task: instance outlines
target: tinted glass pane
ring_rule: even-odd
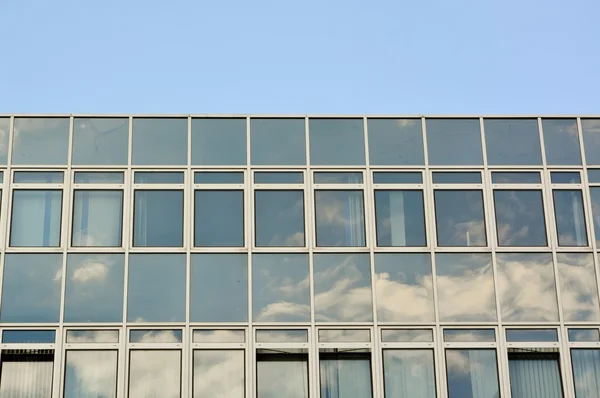
[[[6,254],[5,259],[2,287],[2,300],[0,318],[3,322],[10,322],[25,323],[34,322],[38,323],[59,321],[60,294],[62,279],[62,254]]]
[[[252,258],[253,288],[253,320],[257,322],[310,322],[309,262],[307,254],[254,254]]]
[[[551,183],[556,184],[577,184],[581,183],[580,172],[551,172]]]
[[[132,164],[137,165],[187,165],[188,119],[160,119],[150,118],[146,119],[138,118],[133,118]]]
[[[575,387],[575,394],[577,398],[598,398],[600,393],[600,350],[596,349],[571,349],[571,357]]]
[[[194,178],[194,184],[244,184],[244,172],[196,172]]]
[[[430,255],[418,253],[391,254],[377,253],[375,257],[375,285],[377,302],[378,320],[382,322],[425,322],[434,320],[432,274]]]
[[[491,254],[470,254],[436,253],[436,267],[439,314],[441,321],[493,321],[497,320]]]
[[[216,247],[222,246],[239,247],[244,245],[244,216],[243,191],[239,190],[220,191],[198,190],[195,193],[195,246]]]
[[[257,354],[257,397],[266,398],[277,398],[281,397],[292,398],[309,398],[308,385],[308,355],[289,355],[277,353],[279,354]]]
[[[382,342],[433,342],[433,331],[429,329],[385,329],[381,331],[381,338]]]
[[[300,184],[304,182],[302,172],[256,172],[254,176],[254,182],[258,184]]]
[[[72,246],[121,246],[123,199],[123,191],[118,191],[100,190],[96,191],[80,190],[74,190]]]
[[[547,165],[581,165],[581,158],[578,131],[577,123],[576,119],[543,119],[542,123],[546,160]]]
[[[547,245],[543,203],[541,190],[494,190],[496,222],[498,242],[499,246],[545,246]]]
[[[124,177],[122,172],[75,172],[74,181],[77,184],[121,184],[124,182]]]
[[[181,395],[180,391],[181,387],[181,352],[177,350],[134,350],[130,351],[129,372],[128,398],[148,398],[152,397],[171,398],[179,398]]]
[[[134,179],[135,184],[184,184],[184,172],[135,172]]]
[[[444,342],[495,342],[496,338],[494,329],[444,329]]]
[[[64,177],[63,172],[54,171],[46,172],[36,171],[28,172],[20,171],[22,172],[16,171],[13,177],[13,183],[51,183],[62,184],[64,181]]]
[[[76,165],[127,165],[128,161],[129,135],[129,119],[125,118],[75,118],[73,129],[73,142],[72,163]]]
[[[433,176],[433,183],[436,184],[479,184],[482,182],[481,177],[481,173],[477,172],[434,172],[432,178]]]
[[[130,330],[129,335],[129,339],[130,343],[144,343],[148,344],[171,343],[182,343],[182,331],[178,329],[168,329],[148,330],[138,329],[136,330]]]
[[[500,397],[499,391],[497,366],[496,357],[496,351],[492,349],[454,349],[450,350],[446,350],[446,364],[447,378],[448,398],[493,398]]]
[[[598,292],[596,274],[592,254],[584,253],[557,253],[557,263],[559,274],[559,283],[561,294],[561,300],[563,312],[563,318],[567,321],[596,321],[600,319],[600,308],[598,298]]]
[[[569,341],[574,342],[596,342],[600,341],[600,334],[598,329],[568,329],[568,337]]]
[[[547,349],[537,349],[532,351],[528,350],[524,353],[509,353],[509,368],[511,395],[514,398],[563,398],[561,376],[558,362],[559,358],[558,354],[547,353]]]
[[[180,247],[183,243],[183,191],[177,190],[168,190],[162,191],[152,190],[135,190],[134,219],[134,234],[133,245],[139,247]]]
[[[245,398],[244,355],[244,350],[195,350],[193,355],[193,398],[213,398],[217,397],[238,398]]]
[[[384,385],[386,398],[402,398],[406,397],[419,398],[436,398],[436,389],[433,350],[389,350],[385,349],[383,354]]]
[[[559,246],[587,246],[588,244],[584,211],[583,204],[582,191],[578,190],[553,190],[556,227],[558,232],[558,242]]]
[[[377,246],[426,246],[425,225],[423,199],[423,195],[422,191],[394,190],[375,190],[375,209],[377,229]]]
[[[304,194],[302,190],[294,191],[278,191],[270,190],[268,191],[255,191],[255,210],[256,246],[305,246],[304,227]]]
[[[370,354],[357,355],[345,354],[327,356],[322,355],[319,362],[320,370],[320,385],[321,397],[343,398],[348,397],[372,398],[372,392]]]
[[[486,146],[487,150],[487,160],[489,165],[542,165],[540,141],[538,127],[538,123],[536,119],[485,119],[484,122]]]
[[[366,329],[320,329],[318,332],[318,338],[319,342],[371,342],[370,330]]]
[[[319,184],[363,184],[363,176],[362,172],[314,172],[314,183]]]
[[[600,119],[582,119],[581,121],[586,160],[586,164],[599,165],[600,163]]]
[[[477,190],[434,190],[435,203],[437,236],[438,246],[486,246],[487,242],[486,236],[484,216],[482,191]]]
[[[33,343],[48,344],[53,344],[55,341],[55,330],[4,330],[2,333],[2,343],[7,344],[16,344],[25,343],[29,344]]]
[[[424,155],[421,119],[368,119],[369,155],[370,164],[375,165],[424,165]]]
[[[208,343],[212,342],[229,343],[241,343],[245,342],[245,331],[243,330],[209,329],[204,330],[193,330],[193,343]]]
[[[11,228],[10,245],[14,247],[18,246],[21,247],[27,246],[36,247],[56,247],[60,245],[61,220],[62,208],[62,191],[58,190],[14,190],[13,196]]]
[[[600,183],[600,169],[588,169],[587,174],[589,183]]]
[[[556,329],[506,329],[506,342],[558,342],[558,335]]]
[[[378,184],[422,184],[422,176],[421,172],[373,172],[373,183]]]
[[[8,143],[10,131],[10,118],[0,118],[0,164],[6,164],[8,155]]]
[[[275,343],[280,342],[284,343],[297,342],[308,342],[308,331],[305,329],[299,329],[295,330],[256,330],[256,342],[269,343]]]
[[[310,146],[310,161],[312,165],[365,165],[364,134],[364,125],[362,119],[309,119]]]
[[[433,165],[482,165],[483,161],[481,141],[480,123],[479,119],[426,119],[426,126],[429,163]]]
[[[119,343],[119,330],[69,330],[66,334],[66,342],[69,343]]]
[[[247,155],[246,150],[247,146],[246,129],[246,119],[242,118],[234,119],[192,119],[192,165],[246,165],[247,161]]]
[[[20,165],[26,164],[39,165],[66,165],[68,156],[69,127],[70,123],[69,118],[15,118],[14,123],[12,163]]]
[[[124,285],[124,255],[120,254],[69,254],[67,258],[67,272],[64,322],[122,322]]]
[[[492,172],[492,183],[497,184],[507,183],[510,184],[537,184],[541,183],[541,178],[539,172]]]
[[[364,218],[363,195],[363,191],[324,191],[315,191],[316,218],[316,230],[317,246],[365,246],[365,227]]]
[[[180,322],[185,320],[185,308],[186,260],[184,254],[132,254],[129,258],[128,293],[127,318],[128,322]]]
[[[66,354],[64,398],[85,398],[89,397],[116,398],[117,394],[117,351],[76,351],[68,350]]]
[[[305,119],[260,119],[252,118],[250,126],[251,154],[251,161],[252,165],[306,165]]]
[[[551,253],[498,253],[496,258],[498,271],[498,285],[502,316],[503,321],[518,322],[558,321],[558,312],[556,288],[552,257]]]
[[[590,193],[592,212],[593,217],[592,218],[594,224],[595,236],[596,241],[597,245],[600,245],[600,187],[590,187]]]
[[[191,259],[191,298],[190,317],[192,322],[245,322],[248,318],[248,267],[246,254],[192,254]]]

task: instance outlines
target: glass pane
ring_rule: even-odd
[[[373,184],[422,184],[422,172],[373,172]]]
[[[568,329],[568,338],[570,342],[600,342],[600,334],[598,329]]]
[[[185,312],[186,259],[184,254],[130,254],[129,261],[128,291],[127,322],[180,322],[185,320]]]
[[[425,224],[423,198],[423,192],[419,190],[375,190],[375,209],[377,232],[377,246],[426,246]]]
[[[581,157],[577,123],[577,119],[543,119],[542,123],[546,160],[547,165],[581,165]]]
[[[498,244],[501,246],[547,246],[545,221],[544,216],[544,210],[541,190],[495,190],[494,194],[496,221]]]
[[[381,338],[382,342],[433,342],[433,331],[429,329],[385,329],[381,331]]]
[[[596,321],[600,320],[600,306],[598,298],[598,292],[596,274],[592,254],[576,253],[557,253],[557,260],[563,317],[565,321]]]
[[[76,165],[128,165],[129,131],[129,119],[125,118],[75,118],[73,129],[73,142],[72,163]]]
[[[600,350],[596,349],[571,349],[571,356],[574,384],[575,382],[575,394],[577,398],[600,398]]]
[[[52,387],[54,354],[53,350],[38,350],[29,349],[25,350],[2,350],[2,364],[0,382],[0,398],[50,398],[52,395]]]
[[[383,353],[384,386],[386,398],[436,398],[436,389],[433,350],[406,349],[402,350],[393,350],[385,349]]]
[[[444,329],[444,342],[496,342],[495,330],[493,329]]]
[[[244,184],[244,172],[196,172],[194,175],[194,184]]]
[[[139,118],[133,118],[132,164],[137,165],[187,165],[188,122],[187,118],[175,119]]]
[[[119,330],[69,330],[66,334],[66,343],[119,343]]]
[[[506,329],[506,342],[558,342],[558,335],[556,329]]]
[[[437,236],[438,246],[486,246],[487,242],[484,217],[483,200],[482,192],[479,190],[434,190],[435,203]]]
[[[314,287],[316,320],[320,322],[334,322],[338,321],[359,322],[372,322],[372,308],[371,277],[369,257],[367,254],[314,254]]]
[[[95,246],[112,247],[121,246],[123,211],[123,191],[119,191],[99,190],[95,191],[87,190],[74,190],[72,246],[84,246],[88,247]]]
[[[183,191],[179,190],[136,190],[134,194],[135,199],[134,208],[134,219],[133,246],[140,247],[181,247],[183,244],[183,204],[184,198]]]
[[[375,285],[377,301],[378,320],[382,322],[425,322],[434,320],[432,273],[430,255],[418,253],[405,253],[401,254],[389,253],[375,253]]]
[[[51,183],[62,184],[64,181],[64,173],[61,171],[15,171],[13,178],[13,183]]]
[[[245,342],[245,330],[214,330],[209,329],[205,330],[193,330],[193,343],[212,343],[216,342],[221,343],[241,343]]]
[[[256,342],[261,343],[293,343],[297,342],[301,343],[308,342],[308,331],[304,329],[300,329],[296,330],[256,330]]]
[[[600,119],[581,119],[582,131],[586,160],[586,164],[596,165],[600,164]]]
[[[551,253],[498,253],[496,257],[498,272],[498,287],[503,321],[523,322],[558,321],[558,312],[557,297],[552,257]]]
[[[246,254],[191,254],[191,295],[190,318],[192,322],[245,322],[248,318],[248,262]]]
[[[499,390],[497,364],[496,359],[496,351],[492,349],[450,349],[446,351],[446,364],[447,378],[448,398],[495,398],[500,396]]]
[[[441,321],[457,321],[461,322],[480,321],[497,321],[491,254],[469,254],[437,253],[435,257],[436,261],[436,267],[439,314]]]
[[[538,127],[538,123],[536,119],[485,119],[484,122],[487,159],[489,165],[542,165],[540,141]]]
[[[591,183],[600,183],[600,169],[589,169],[587,170],[588,182]]]
[[[244,350],[195,350],[193,355],[193,398],[213,398],[217,397],[238,398],[245,398],[244,354]]]
[[[246,165],[247,161],[247,157],[246,118],[231,119],[219,118],[197,118],[192,120],[192,165]]]
[[[2,334],[2,343],[5,344],[54,344],[55,340],[55,330],[4,330]]]
[[[563,398],[560,372],[558,359],[558,355],[547,354],[543,353],[537,355],[532,353],[526,353],[522,354],[509,354],[509,370],[511,394],[512,398]]]
[[[59,313],[62,277],[62,254],[6,254],[5,257],[0,318],[3,322],[26,323],[34,322],[39,323],[59,321]]]
[[[320,385],[321,397],[336,398],[356,397],[367,398],[372,397],[371,367],[370,354],[360,355],[345,354],[325,356],[321,353],[320,364]]]
[[[480,172],[433,172],[432,174],[433,184],[482,184],[481,174]]]
[[[64,322],[122,322],[123,316],[124,272],[124,254],[68,254],[67,261],[67,271]]]
[[[540,173],[538,172],[492,172],[492,183],[497,184],[540,184],[541,180]]]
[[[582,191],[578,190],[553,190],[555,217],[556,225],[558,233],[558,242],[559,246],[588,246],[587,235],[583,205]]]
[[[312,165],[365,165],[364,132],[364,124],[363,119],[309,119],[310,148],[310,161]]]
[[[600,187],[590,187],[590,192],[592,212],[592,218],[594,226],[595,233],[595,237],[597,245],[600,245]]]
[[[7,165],[8,149],[8,144],[10,132],[10,118],[0,118],[0,164]]]
[[[303,173],[301,172],[255,172],[254,177],[254,182],[258,184],[262,183],[265,184],[301,184],[304,182]]]
[[[60,247],[61,220],[62,210],[62,190],[14,190],[13,197],[10,242],[10,246],[17,247]]]
[[[64,398],[88,398],[92,397],[111,398],[116,398],[117,390],[117,351],[77,351],[67,350],[66,354]]]
[[[74,183],[79,184],[120,184],[124,183],[124,176],[122,172],[75,172]]]
[[[239,247],[244,246],[244,191],[240,190],[195,190],[195,200],[194,245],[206,247]]]
[[[68,148],[70,120],[67,118],[15,118],[14,121],[12,164],[19,165],[29,164],[30,165],[66,165],[68,157]]]
[[[426,128],[428,148],[428,157],[430,165],[482,165],[483,161],[481,140],[480,123],[479,119],[426,119]]]
[[[252,118],[250,123],[251,161],[252,165],[306,165],[305,119],[262,119]]]
[[[139,184],[184,184],[184,172],[135,172],[134,177],[134,183]]]
[[[371,165],[424,165],[424,155],[421,119],[367,119],[369,146],[369,159]]]
[[[551,183],[556,184],[577,184],[581,183],[580,172],[551,172]]]
[[[316,218],[316,234],[317,246],[356,246],[361,247],[365,246],[365,223],[364,216],[363,195],[363,191],[348,191],[334,190],[330,191],[318,190],[315,194]]]
[[[152,397],[171,398],[179,398],[181,394],[181,352],[177,350],[130,350],[129,377],[128,398],[148,398]]]
[[[363,184],[363,172],[314,172],[314,184]]]
[[[172,330],[144,330],[138,329],[140,330],[130,330],[130,335],[129,339],[130,343],[144,343],[148,344],[169,343],[182,343],[182,331],[178,329]]]
[[[322,329],[318,331],[318,338],[319,342],[371,342],[370,329]]]
[[[258,322],[306,322],[310,321],[311,308],[310,303],[309,278],[309,263],[307,254],[254,254],[252,258],[253,308],[253,321]]]
[[[255,210],[256,246],[282,246],[289,247],[293,246],[297,247],[305,245],[304,224],[304,192],[301,190],[291,191],[282,191],[267,190],[263,191],[255,191]]]
[[[308,385],[308,355],[267,354],[265,355],[257,355],[257,397],[264,398],[309,398]]]

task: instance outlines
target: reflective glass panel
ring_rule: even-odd
[[[316,320],[320,322],[341,322],[345,321],[352,322],[368,322],[373,320],[372,309],[371,277],[369,259],[368,254],[314,254],[314,287]]]
[[[204,330],[200,329],[201,330],[193,330],[193,343],[212,343],[216,342],[221,343],[241,343],[245,342],[245,334],[244,330],[230,330],[208,329]]]
[[[8,144],[10,132],[10,118],[0,118],[0,164],[7,164],[8,150]]]
[[[73,165],[128,165],[129,134],[129,118],[75,118],[73,128],[73,138],[72,161]]]
[[[244,172],[196,172],[194,175],[194,184],[244,184]]]
[[[128,398],[159,398],[179,398],[181,395],[181,352],[177,350],[130,350],[129,373]]]
[[[239,247],[244,246],[244,191],[240,190],[195,190],[195,198],[194,245],[206,247]]]
[[[375,283],[378,320],[382,322],[425,322],[434,320],[432,273],[430,255],[423,253],[405,253],[401,254],[391,253],[375,253]]]
[[[252,118],[250,122],[251,165],[306,165],[305,119],[262,119]]]
[[[98,190],[94,191],[90,190],[74,190],[72,246],[99,247],[112,247],[121,246],[123,211],[123,191],[119,190]]]
[[[538,172],[492,172],[492,184],[540,184],[541,180],[540,173]]]
[[[438,246],[487,246],[487,241],[485,227],[482,190],[434,190],[436,218],[437,240]]]
[[[439,314],[441,321],[457,321],[461,322],[480,321],[497,321],[491,254],[476,254],[437,253],[435,257],[436,267]]]
[[[137,165],[187,165],[188,122],[188,118],[173,118],[169,119],[147,118],[133,118],[132,164]]]
[[[364,130],[364,124],[363,119],[309,119],[310,149],[310,161],[312,165],[365,165]]]
[[[258,184],[301,184],[304,182],[303,173],[301,172],[255,172],[254,177],[254,182]]]
[[[13,193],[10,246],[17,247],[60,247],[61,220],[62,210],[62,190],[15,190]]]
[[[506,342],[558,342],[558,335],[556,329],[506,329]]]
[[[246,165],[247,161],[247,157],[246,118],[235,118],[231,119],[221,118],[194,118],[192,121],[191,141],[192,139],[192,165]]]
[[[55,344],[55,330],[4,330],[2,333],[2,344],[9,344]]]
[[[147,330],[139,329],[130,330],[130,335],[129,339],[130,343],[160,344],[161,343],[182,343],[182,331],[179,329],[155,329]]]
[[[385,398],[436,398],[436,388],[433,350],[417,349],[385,349],[383,352],[383,365]]]
[[[547,165],[581,165],[581,158],[578,128],[576,119],[543,119],[542,123],[546,160]]]
[[[546,228],[544,216],[544,210],[541,190],[494,190],[494,195],[497,235],[499,246],[547,246],[546,232]]]
[[[320,369],[320,385],[321,397],[334,398],[359,397],[364,398],[372,398],[371,364],[370,354],[357,354],[343,353],[341,354],[321,354],[319,363]]]
[[[34,322],[39,323],[59,321],[60,297],[62,278],[62,254],[5,254],[4,273],[2,283],[2,295],[0,319],[3,322],[26,323]]]
[[[122,172],[75,172],[74,179],[74,184],[120,184],[124,183],[124,176]]]
[[[279,350],[275,353],[265,350],[267,353],[257,353],[257,397],[264,398],[309,398],[308,383],[308,355],[282,352],[284,350]]]
[[[2,350],[2,364],[0,382],[0,397],[5,398],[50,398],[52,395],[54,350],[22,349],[24,350]]]
[[[373,172],[373,184],[422,184],[422,172]]]
[[[271,330],[256,330],[256,342],[261,343],[287,343],[300,342],[298,343],[308,342],[308,331],[305,329],[296,329],[280,330],[275,329]]]
[[[588,182],[591,183],[600,183],[600,169],[589,169],[587,170]]]
[[[600,119],[582,119],[581,121],[586,161],[587,164],[596,165],[600,165]]]
[[[447,349],[446,354],[447,388],[448,398],[493,398],[500,397],[498,379],[498,374],[496,356],[496,351],[493,349]]]
[[[483,161],[481,140],[480,123],[479,119],[426,119],[426,128],[428,148],[428,157],[430,165],[482,165]]]
[[[67,258],[67,271],[64,322],[122,322],[124,282],[124,254],[74,254],[70,253]]]
[[[108,398],[116,398],[117,394],[117,362],[118,352],[114,350],[80,351],[66,350],[66,358],[64,388],[64,398],[87,398],[91,397]]]
[[[314,184],[363,184],[363,172],[314,172]]]
[[[382,329],[381,332],[381,338],[382,342],[433,342],[433,331],[430,329]]]
[[[135,172],[134,177],[134,184],[184,184],[184,172]]]
[[[140,247],[181,247],[183,244],[183,204],[184,198],[183,191],[179,190],[136,190],[134,194],[135,201],[134,205],[133,246]]]
[[[191,291],[190,318],[192,322],[245,322],[248,318],[248,267],[246,254],[192,254],[191,259]]]
[[[319,190],[315,192],[316,220],[316,234],[317,246],[328,246],[332,247],[339,246],[365,246],[365,227],[363,197],[363,192],[358,190],[354,191],[330,190],[331,191]]]
[[[563,396],[558,351],[550,352],[546,349],[536,349],[532,350],[511,350],[508,355],[511,396],[513,398],[562,398]]]
[[[583,206],[583,202],[582,191],[578,190],[553,190],[555,218],[558,235],[558,242],[559,246],[587,246],[588,244],[585,217]]]
[[[600,397],[600,350],[596,349],[571,349],[571,356],[573,376],[575,387],[575,396],[578,398],[596,398]]]
[[[186,259],[184,254],[130,254],[129,259],[128,290],[127,322],[180,322],[185,320],[185,306]]]
[[[260,190],[255,192],[255,245],[260,247],[269,246],[274,246],[297,247],[305,245],[304,222],[304,192],[301,190],[288,190],[284,191],[270,190]]]
[[[322,329],[318,331],[318,338],[319,342],[371,342],[370,329]]]
[[[29,164],[30,165],[66,165],[68,157],[68,149],[70,120],[67,118],[15,118],[12,147],[12,164],[19,165]]]
[[[244,350],[194,350],[193,359],[193,398],[213,398],[217,397],[238,398],[245,398],[244,354]]]
[[[370,164],[375,165],[424,165],[424,155],[421,119],[367,119],[368,130],[369,156]]]
[[[600,334],[598,328],[594,329],[568,329],[568,338],[570,342],[600,342]]]
[[[15,184],[19,183],[29,183],[33,184],[38,183],[49,183],[62,184],[64,181],[64,173],[61,171],[14,171],[13,181]]]
[[[375,209],[377,233],[377,246],[426,246],[425,223],[423,199],[423,192],[419,190],[375,190]]]
[[[596,243],[598,245],[600,245],[600,187],[590,187],[590,193],[592,213],[592,218],[594,226]]]
[[[252,258],[253,308],[253,320],[257,322],[310,322],[309,262],[307,254],[254,254]]]
[[[540,140],[538,128],[538,121],[535,119],[485,119],[484,124],[487,155],[487,160],[489,165],[542,165]]]
[[[119,343],[119,330],[68,330],[66,334],[66,342],[69,343]]]
[[[445,329],[443,333],[444,333],[444,342],[496,342],[495,329]]]
[[[557,253],[557,260],[563,317],[565,321],[596,321],[600,320],[600,307],[598,297],[598,293],[596,273],[592,254],[584,253]]]
[[[581,183],[580,172],[551,172],[551,183],[556,184],[577,184]]]
[[[432,172],[432,179],[434,184],[481,184],[482,181],[480,172]]]

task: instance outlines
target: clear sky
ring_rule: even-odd
[[[1,0],[0,5],[0,112],[87,113],[324,113],[413,114],[600,113],[600,0],[412,0],[277,0],[195,0]]]

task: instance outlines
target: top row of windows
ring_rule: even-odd
[[[529,166],[542,165],[544,156],[547,165],[582,165],[578,122],[576,118],[513,119],[504,118],[486,119],[423,119],[359,118],[300,118],[85,118],[74,117],[72,128],[73,133],[71,164],[80,166],[128,165],[130,156],[132,165],[188,165],[188,130],[190,130],[190,161],[193,166],[244,166],[248,165],[291,166],[306,165],[309,159],[311,165],[361,166],[367,164],[367,143],[369,164],[385,166],[423,166],[427,157],[429,165],[450,166],[484,165],[484,153],[490,166],[522,165]],[[0,165],[8,162],[9,146],[12,146],[11,163],[17,165],[66,165],[69,160],[70,118],[15,117],[10,142],[11,118],[0,118]],[[600,165],[600,119],[581,119],[581,133],[584,143],[587,164]],[[482,143],[481,126],[485,131]],[[425,130],[426,146],[422,139]],[[309,138],[309,157],[306,143]],[[365,143],[365,128],[368,138]]]

